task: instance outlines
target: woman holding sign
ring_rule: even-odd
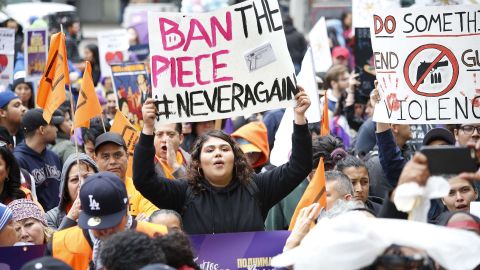
[[[305,112],[310,105],[310,101],[303,89],[299,88],[299,92],[295,96],[297,103],[294,120],[294,132],[292,138],[292,152],[289,162],[268,172],[258,174],[254,174],[238,144],[228,135],[220,131],[210,131],[202,135],[195,141],[187,174],[187,179],[173,181],[155,174],[154,165],[155,148],[153,144],[154,138],[154,127],[156,110],[152,99],[148,99],[143,106],[142,110],[144,122],[143,130],[134,152],[133,175],[135,185],[142,195],[158,207],[164,209],[171,209],[181,213],[184,223],[184,230],[191,234],[220,233],[264,230],[264,221],[269,209],[285,197],[299,184],[305,179],[312,169],[312,153],[311,140],[305,116]]]

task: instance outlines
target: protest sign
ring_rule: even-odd
[[[138,45],[134,45],[129,47],[128,52],[128,60],[131,61],[135,62],[140,61],[146,61],[149,55],[149,45],[147,44],[140,44]]]
[[[313,55],[315,67],[315,72],[325,72],[329,69],[332,64],[332,59],[327,32],[327,28],[325,18],[321,17],[314,26],[310,32],[308,36]]]
[[[187,121],[204,121],[254,113],[292,105],[296,91],[296,79],[292,62],[286,44],[280,11],[276,0],[250,0],[214,12],[197,14],[165,13],[149,13],[149,32],[152,74],[152,91],[158,109],[157,122],[167,123]]]
[[[0,247],[0,270],[20,270],[23,265],[28,262],[35,259],[39,258],[43,256],[45,251],[46,245],[30,245],[26,246],[2,247]]]
[[[1,91],[5,90],[8,85],[13,82],[14,56],[15,30],[7,28],[0,28],[0,89]]]
[[[352,2],[352,24],[354,28],[371,27],[371,19],[373,12],[377,10],[381,10],[385,9],[392,10],[395,8],[400,8],[400,0],[356,0]]]
[[[110,73],[110,65],[115,64],[119,64],[123,62],[127,59],[127,51],[129,47],[128,41],[127,30],[123,29],[115,30],[106,31],[98,33],[98,39],[100,63],[101,72],[104,76],[108,76]]]
[[[142,116],[141,107],[148,97],[151,97],[151,88],[149,84],[149,77],[144,63],[123,63],[121,64],[111,66],[113,82],[119,109],[130,121],[138,130],[142,125]]]
[[[191,235],[190,237],[196,257],[196,263],[203,269],[215,269],[219,270],[226,269],[273,269],[270,264],[271,258],[281,253],[290,232],[286,231],[274,231],[270,232],[253,232],[235,233],[196,235]]]
[[[362,83],[357,88],[356,102],[359,103],[365,104],[368,100],[371,92],[374,88],[375,74],[375,68],[373,64],[373,54],[370,36],[370,28],[355,28],[355,73],[359,74],[358,80]]]
[[[48,29],[44,28],[33,28],[24,30],[25,35],[24,54],[25,61],[26,81],[36,81],[40,79],[44,74],[45,68],[47,62],[48,46]]]
[[[438,6],[443,5],[453,5],[472,4],[480,4],[480,1],[478,0],[415,0],[415,6],[430,6],[434,5]]]
[[[422,124],[420,123],[436,124],[473,123],[480,122],[480,59],[478,47],[480,31],[480,17],[476,16],[478,9],[474,6],[444,6],[442,7],[424,7],[404,9],[383,10],[376,12],[372,18],[372,25],[371,30],[374,59],[381,101],[375,108],[374,120],[387,123]]]

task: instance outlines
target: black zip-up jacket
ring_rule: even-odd
[[[292,138],[292,153],[289,162],[270,171],[253,175],[252,179],[257,187],[257,199],[253,198],[248,188],[234,179],[228,186],[220,189],[210,185],[207,181],[203,181],[205,190],[194,196],[192,201],[187,202],[187,189],[191,189],[186,180],[170,180],[155,174],[154,165],[155,149],[153,145],[154,135],[141,134],[139,141],[135,148],[133,164],[133,177],[135,186],[140,193],[158,207],[162,209],[171,209],[181,213],[185,232],[192,234],[223,233],[231,232],[264,231],[264,221],[270,208],[283,199],[305,179],[312,169],[312,150],[311,139],[307,125],[294,125],[294,132]]]

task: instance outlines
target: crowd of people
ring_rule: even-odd
[[[427,157],[419,152],[418,141],[413,141],[411,125],[373,122],[373,109],[380,99],[377,89],[373,89],[369,98],[358,93],[359,77],[352,69],[354,46],[350,13],[342,15],[340,27],[328,27],[333,64],[326,73],[319,74],[319,99],[327,94],[330,134],[321,137],[320,123],[310,123],[304,115],[312,101],[300,85],[295,100],[291,155],[287,163],[276,167],[269,162],[277,131],[285,109],[279,109],[231,119],[190,123],[156,124],[156,109],[153,98],[142,100],[143,125],[133,155],[132,175],[127,174],[129,154],[127,144],[121,134],[109,130],[118,107],[111,77],[101,73],[97,45],[88,44],[81,55],[78,48],[80,21],[66,23],[67,54],[73,70],[83,73],[82,59],[92,63],[92,76],[103,111],[101,116],[90,120],[90,128],[79,129],[72,133],[71,99],[57,109],[49,123],[43,119],[43,110],[35,107],[34,84],[26,82],[21,44],[16,49],[15,80],[6,91],[0,92],[0,247],[28,245],[46,245],[46,256],[25,264],[23,269],[123,269],[199,269],[188,235],[281,230],[288,230],[297,206],[320,164],[324,164],[326,204],[323,208],[316,202],[301,210],[284,248],[285,254],[275,262],[278,266],[289,266],[304,263],[294,258],[330,232],[346,237],[339,239],[328,238],[323,243],[337,247],[344,255],[335,254],[325,246],[316,246],[304,254],[306,261],[326,266],[313,258],[321,252],[330,256],[356,258],[362,256],[361,250],[347,249],[348,245],[369,246],[368,233],[377,239],[385,239],[390,232],[386,229],[376,234],[355,229],[355,224],[376,226],[386,219],[397,219],[394,228],[418,230],[417,238],[405,240],[393,237],[364,260],[350,260],[345,269],[418,269],[448,269],[475,263],[480,266],[480,257],[467,252],[463,262],[441,258],[458,251],[458,246],[437,250],[435,245],[422,244],[431,234],[426,231],[438,233],[439,243],[444,246],[458,239],[470,239],[473,252],[480,249],[480,218],[470,213],[471,203],[479,200],[480,173],[470,172],[442,176],[449,185],[448,195],[430,200],[426,219],[432,228],[405,224],[416,224],[407,213],[398,209],[394,199],[403,184],[414,183],[425,188],[431,179]],[[480,158],[480,124],[459,124],[427,127],[420,145],[433,147],[447,145],[472,148]],[[285,32],[295,68],[299,70],[308,42],[293,26],[291,17],[284,16]],[[19,30],[18,24],[10,19],[3,24]],[[132,30],[130,45],[140,42]]]

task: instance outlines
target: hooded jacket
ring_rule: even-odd
[[[60,200],[58,206],[45,213],[45,217],[47,221],[49,227],[55,229],[64,229],[67,223],[72,223],[67,220],[67,208],[70,203],[73,203],[72,199],[69,197],[68,188],[67,181],[68,183],[68,174],[71,167],[77,163],[77,155],[72,153],[66,160],[63,166],[61,174],[59,193]],[[95,162],[87,155],[83,153],[79,153],[78,156],[79,161],[85,164],[85,163],[93,169],[95,173],[99,172],[98,168]]]
[[[50,150],[46,149],[40,154],[34,151],[34,150],[27,146],[25,142],[23,142],[15,147],[13,153],[21,168],[25,169],[33,176],[35,180],[37,197],[39,202],[43,207],[47,211],[57,206],[59,202],[59,195],[58,197],[60,183],[61,169],[61,162],[58,156]]]
[[[154,168],[154,160],[155,150],[153,146],[154,136],[141,134],[134,152],[133,168],[134,182],[137,189],[149,200],[159,208],[172,209],[182,214],[185,232],[191,234],[219,233],[253,231],[264,231],[264,221],[270,208],[276,204],[285,197],[311,173],[312,165],[312,153],[311,138],[306,124],[304,125],[294,125],[294,132],[292,138],[292,154],[289,162],[270,171],[252,175],[251,179],[256,187],[255,198],[252,198],[251,184],[244,185],[234,178],[227,187],[219,188],[214,187],[205,180],[200,183],[205,188],[189,200],[192,188],[186,180],[181,180],[172,181],[156,174]]]
[[[230,135],[236,140],[241,138],[249,142],[261,150],[261,157],[251,166],[255,169],[264,165],[268,161],[269,155],[269,150],[267,130],[266,126],[261,122],[251,122],[241,127]]]

